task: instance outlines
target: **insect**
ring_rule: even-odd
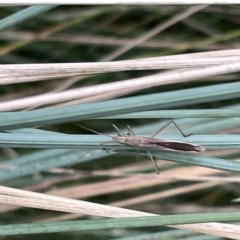
[[[129,125],[127,125],[128,130],[128,134],[124,134],[116,125],[112,124],[113,128],[114,127],[118,134],[118,136],[112,136],[98,132],[82,126],[78,124],[75,124],[85,129],[98,134],[107,136],[112,138],[112,141],[108,141],[101,144],[102,145],[107,144],[105,143],[117,142],[123,145],[132,146],[136,146],[142,148],[147,149],[148,156],[149,156],[152,162],[157,173],[158,175],[159,171],[156,162],[154,158],[151,154],[149,150],[151,148],[155,149],[179,151],[190,152],[204,152],[205,148],[200,145],[195,144],[191,143],[171,140],[169,140],[158,138],[154,138],[154,135],[155,136],[159,133],[165,128],[172,123],[181,133],[184,137],[188,137],[188,136],[192,135],[192,133],[187,135],[186,136],[174,121],[170,121],[150,137],[136,136],[133,131]],[[112,152],[122,147],[120,146],[117,147],[107,151]]]

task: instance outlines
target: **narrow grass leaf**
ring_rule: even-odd
[[[224,213],[209,213],[187,214],[181,214],[173,215],[141,217],[109,219],[93,220],[85,220],[73,221],[61,222],[33,224],[24,224],[2,225],[0,228],[0,234],[4,235],[29,234],[44,233],[63,232],[70,231],[96,230],[103,229],[126,228],[147,227],[171,225],[180,224],[186,224],[218,221],[223,222],[236,221],[240,221],[240,212],[226,212]]]

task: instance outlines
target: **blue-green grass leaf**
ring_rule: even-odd
[[[175,107],[192,105],[197,103],[201,103],[219,100],[231,99],[238,98],[240,94],[240,82],[236,82],[232,83],[228,83],[211,86],[200,87],[188,89],[152,94],[141,96],[124,98],[100,102],[63,107],[30,111],[0,113],[0,130],[7,130],[17,128],[37,126],[37,125],[52,124],[67,122],[71,122],[102,117],[148,110],[172,108]]]
[[[103,229],[124,228],[149,227],[158,226],[162,226],[180,224],[203,223],[216,221],[225,222],[240,221],[240,212],[236,212],[214,213],[208,213],[186,214],[180,214],[159,216],[139,217],[123,218],[111,219],[89,220],[67,221],[62,222],[42,223],[22,224],[18,224],[4,225],[0,226],[0,234],[3,235],[29,234],[44,233],[63,232],[70,231],[95,230]]]

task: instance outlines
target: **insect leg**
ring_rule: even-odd
[[[135,135],[132,129],[128,124],[127,126],[129,133],[129,135],[135,136]]]
[[[119,136],[125,136],[126,138],[126,136],[116,125],[112,124],[112,125],[118,133]]]
[[[105,148],[102,149],[104,150],[108,153],[112,152],[120,148],[121,147],[123,146],[119,146],[114,148],[113,148],[109,150],[108,150]],[[99,145],[104,145],[108,143],[112,143],[115,141],[107,141],[102,143]]]
[[[134,136],[135,136],[135,134],[132,128],[128,125],[127,126],[129,133],[130,137],[131,135]],[[137,149],[137,161],[139,161],[139,152]]]
[[[108,151],[105,147],[103,150],[104,150],[108,153],[112,152],[122,147],[123,146],[119,146],[114,148],[113,148],[109,150]]]
[[[116,141],[106,141],[104,142],[103,142],[99,145],[104,145],[108,143],[114,143]]]
[[[158,175],[159,173],[159,169],[158,169],[156,161],[151,154],[150,151],[147,151],[148,154],[152,162],[156,172],[157,172]]]
[[[187,135],[183,133],[183,132],[177,124],[173,121],[173,120],[169,122],[161,128],[155,133],[151,136],[152,138],[162,131],[164,129],[169,125],[170,125],[172,122],[175,126],[181,133],[184,137],[187,137],[193,134],[194,133],[187,134]]]
[[[64,174],[68,172],[69,169],[73,167],[73,166],[77,164],[77,162],[76,162],[74,163],[73,163],[67,166],[62,172],[63,174],[64,172]],[[83,157],[95,149],[90,149],[92,150],[89,150],[83,154],[79,157],[79,160],[83,158]]]

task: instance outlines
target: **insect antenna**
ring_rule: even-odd
[[[79,124],[74,124],[82,128],[97,134],[109,137],[110,137],[112,138],[113,137],[107,134],[104,134],[88,128],[83,126]],[[74,163],[70,165],[62,172],[64,173],[68,172],[66,171],[68,170],[77,163]],[[95,149],[90,149],[92,150],[89,150],[79,157],[81,158],[85,156],[87,154],[94,150]],[[99,144],[102,145],[108,142],[103,142],[105,143]]]
[[[102,133],[99,132],[88,128],[83,126],[79,124],[74,124],[89,131],[90,131],[94,133],[98,133],[97,134],[109,137],[113,139],[114,137],[110,135]],[[100,144],[101,145],[106,145],[104,144],[115,142],[113,141],[106,141]]]
[[[82,128],[92,132],[95,133],[99,134],[100,135],[106,136],[112,138],[114,137],[112,136],[107,134],[101,133],[96,131],[83,126],[79,124],[74,124]]]

